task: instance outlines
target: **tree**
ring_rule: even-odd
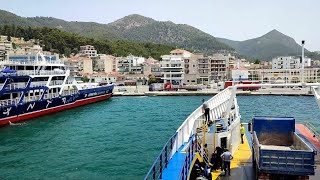
[[[254,62],[254,64],[260,64],[262,62],[258,59],[257,58]]]
[[[12,44],[13,49],[16,49],[16,45],[17,44],[13,43]]]
[[[148,84],[157,83],[157,80],[155,76],[151,74],[149,76]]]
[[[84,76],[80,79],[84,82],[89,82],[89,78],[86,76]]]
[[[72,50],[68,47],[64,47],[64,54],[65,56],[70,57],[71,51]]]
[[[79,53],[78,52],[78,48],[73,48],[73,50],[71,52],[75,54]]]

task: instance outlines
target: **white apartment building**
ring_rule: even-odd
[[[282,57],[277,57],[273,59],[272,60],[272,69],[300,69],[302,66],[302,62],[301,57],[289,56],[280,56]],[[311,60],[312,59],[304,57],[304,67],[310,67],[311,65]]]
[[[98,83],[116,83],[117,79],[117,75],[104,73],[94,73],[96,74],[92,74],[92,76],[90,76],[93,80],[93,82]]]
[[[0,41],[0,50],[7,51],[9,51],[13,49],[12,43],[8,41]]]
[[[176,85],[181,85],[183,84],[184,74],[184,60],[190,58],[192,54],[192,53],[189,52],[184,50],[178,49],[177,49],[170,52],[170,55],[165,55],[161,56],[162,59],[161,64],[161,68],[162,70],[164,83],[170,82],[171,84]]]
[[[131,55],[128,56],[118,61],[117,68],[119,72],[128,73],[139,74],[143,74],[143,63],[145,62],[145,58],[143,57],[139,57]]]
[[[264,83],[269,83],[273,84],[282,83],[298,83],[302,81],[311,83],[320,82],[320,68],[304,68],[303,78],[302,75],[302,69],[266,69],[246,70],[240,67],[240,69],[232,71],[232,77],[236,80],[256,80],[260,81]]]
[[[91,58],[96,57],[97,57],[97,50],[95,50],[94,46],[90,45],[86,45],[84,46],[80,46],[80,50],[79,53],[85,55],[86,55]]]

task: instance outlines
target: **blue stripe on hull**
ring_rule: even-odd
[[[80,90],[78,94],[63,96],[50,99],[47,99],[39,101],[33,101],[22,104],[16,105],[18,106],[14,105],[4,107],[0,107],[0,120],[5,118],[12,117],[13,117],[27,113],[43,110],[50,108],[73,103],[79,100],[83,100],[84,99],[102,95],[112,93],[114,86],[107,86],[105,87],[101,87],[88,89],[84,90]]]

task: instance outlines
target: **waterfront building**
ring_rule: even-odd
[[[86,45],[84,46],[80,46],[80,50],[79,53],[83,55],[86,55],[91,58],[97,57],[97,50],[95,50],[94,46],[90,45]]]
[[[232,80],[240,81],[245,80],[249,80],[249,79],[250,74],[248,70],[246,68],[242,67],[239,67],[241,68],[231,70],[232,77],[231,75]],[[250,80],[254,80],[255,79],[250,79]],[[251,73],[252,75],[252,72]]]
[[[69,58],[62,59],[64,60],[64,63],[67,69],[69,69],[71,74],[78,74],[85,73],[92,74],[93,72],[93,66],[92,59],[86,56],[76,55],[77,56],[72,56]]]
[[[118,73],[108,73],[100,72],[99,73],[87,74],[82,74],[85,75],[89,76],[87,77],[92,79],[92,82],[99,83],[116,83],[117,81],[117,79]]]
[[[227,71],[234,69],[235,65],[234,66],[235,58],[229,54],[228,55],[220,54],[213,54],[213,55],[209,57],[210,61],[210,83],[212,83],[220,81],[224,81],[228,79],[229,78],[228,74],[229,72]]]
[[[97,58],[93,59],[95,63],[94,64],[94,71],[100,72],[109,73],[117,72],[118,64],[118,62],[123,58],[121,57],[117,57],[110,55],[103,54],[99,54],[98,53]]]
[[[163,82],[162,77],[162,72],[161,65],[159,61],[150,57],[143,63],[143,73],[145,77],[154,76],[156,78],[157,82]]]
[[[117,65],[118,71],[127,74],[129,73],[134,74],[143,74],[143,63],[145,62],[145,58],[143,57],[139,57],[131,55],[128,56],[123,58],[122,58],[118,61]]]
[[[191,54],[190,57],[184,59],[184,73],[183,83],[187,85],[192,85],[203,84],[203,82],[208,82],[208,76],[209,76],[208,72],[209,68],[208,59],[206,56],[205,58],[203,54],[197,53],[199,54]]]
[[[13,49],[12,43],[3,38],[1,38],[0,45],[0,61],[5,59],[8,51],[14,50]]]
[[[281,56],[272,59],[272,69],[300,69],[302,66],[302,61],[301,57],[289,56]],[[311,65],[311,59],[305,57],[304,60],[304,67],[312,66]]]
[[[235,67],[229,64],[230,60],[234,62],[235,57],[230,55],[219,54],[215,54],[211,56],[204,56],[204,54],[198,53],[191,53],[187,51],[179,49],[177,49],[170,52],[170,55],[162,55],[161,68],[163,72],[163,77],[164,83],[169,82],[175,85],[207,85],[212,84],[216,82],[226,80],[228,79],[229,67]]]
[[[189,52],[185,50],[179,49],[177,49],[170,52],[170,55],[165,55],[161,56],[162,60],[161,63],[161,67],[163,75],[163,79],[164,83],[168,83],[168,82],[174,85],[181,85],[183,84],[184,74],[184,60],[190,58],[192,54],[192,53]]]
[[[320,82],[320,78],[318,77],[320,74],[320,68],[304,68],[304,69],[302,74],[302,69],[266,69],[248,70],[248,79],[251,80],[258,80],[265,83],[298,83],[302,81],[311,83]],[[301,76],[303,75],[304,77]]]
[[[0,50],[5,51],[9,51],[13,50],[12,42],[8,41],[0,41]]]

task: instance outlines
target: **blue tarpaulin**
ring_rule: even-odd
[[[1,72],[4,73],[16,73],[17,71],[16,70],[12,70],[8,68],[3,69]]]

